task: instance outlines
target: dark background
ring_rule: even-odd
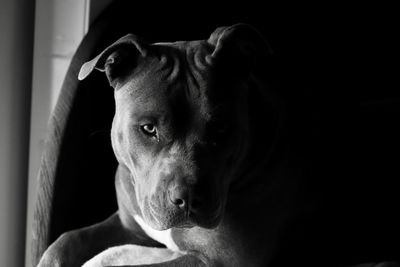
[[[199,2],[162,5],[154,3],[147,4],[130,1],[116,1],[98,20],[92,30],[101,29],[103,37],[93,49],[92,58],[118,38],[129,32],[139,35],[151,42],[202,39],[206,39],[216,27],[242,22],[251,24],[259,30],[270,44],[279,63],[281,91],[288,104],[288,136],[307,184],[307,196],[316,208],[311,216],[293,224],[276,265],[311,265],[324,262],[321,266],[398,259],[400,231],[398,215],[399,199],[396,181],[399,176],[399,131],[397,126],[400,113],[400,95],[394,82],[394,41],[396,33],[390,7],[359,5],[279,5],[268,2],[256,4],[249,1],[217,7],[215,3]],[[56,197],[52,226],[52,240],[64,231],[96,222],[107,217],[116,207],[113,201],[113,173],[115,166],[107,131],[110,126],[113,111],[112,90],[101,84],[107,84],[104,76],[98,73],[81,83],[77,99],[71,121],[77,120],[86,137],[79,140],[84,152],[77,156],[68,142],[64,142],[64,155],[74,154],[74,163],[61,163],[57,173],[69,177],[61,179],[56,186],[56,192],[65,192],[73,187],[73,193],[66,198],[64,193]],[[65,140],[77,134],[76,130],[67,132]],[[79,179],[80,189],[70,185]],[[93,181],[99,185],[93,190]],[[73,64],[83,63],[76,59]]]

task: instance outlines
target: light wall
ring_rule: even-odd
[[[44,147],[44,140],[46,137],[47,125],[51,112],[55,105],[67,70],[74,52],[87,31],[88,26],[89,0],[36,0],[35,12],[36,14],[34,23],[35,27],[34,42],[33,72],[32,89],[30,140],[28,192],[27,206],[26,241],[25,263],[27,267],[31,265],[31,249],[33,212],[35,203],[37,180],[37,175],[40,164],[40,160]]]
[[[40,162],[40,156],[43,150],[43,142],[46,135],[47,123],[52,109],[55,105],[62,82],[70,61],[79,43],[84,36],[89,25],[112,0],[42,0],[31,1],[19,0],[0,0],[0,145],[0,266],[14,267],[21,266],[31,266],[30,251],[32,217],[36,190],[36,178]]]
[[[34,1],[16,0],[0,0],[0,7],[0,137],[0,266],[14,267],[24,265],[25,238],[27,180],[29,145],[29,129],[31,94],[32,68],[32,59],[34,20]]]
[[[33,214],[36,196],[37,175],[40,164],[40,157],[44,149],[43,145],[47,130],[47,124],[52,110],[56,104],[65,74],[76,49],[86,33],[90,25],[113,0],[36,0],[35,13],[35,21],[33,73],[32,92],[29,163],[28,182],[26,237],[25,266],[31,266],[31,253],[32,228]]]

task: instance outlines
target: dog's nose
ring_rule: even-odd
[[[187,209],[188,207],[188,203],[189,195],[188,190],[186,187],[178,185],[174,185],[169,188],[169,196],[170,200],[172,203],[173,204],[181,209]]]

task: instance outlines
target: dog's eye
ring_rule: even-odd
[[[156,138],[158,139],[157,129],[155,125],[153,124],[145,124],[140,126],[141,129],[144,134],[150,137]]]

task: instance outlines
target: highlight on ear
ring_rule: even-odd
[[[224,62],[225,65],[237,70],[240,74],[244,70],[249,70],[260,64],[266,64],[268,61],[268,57],[272,56],[272,52],[269,45],[259,32],[251,26],[246,24],[237,24],[230,26],[217,28],[211,35],[207,41],[215,48],[210,56],[210,60],[213,62]]]
[[[78,77],[79,80],[83,80],[95,69],[106,73],[107,78],[111,86],[115,88],[116,83],[118,79],[123,77],[133,70],[136,65],[139,56],[145,57],[147,54],[147,44],[139,38],[133,34],[129,34],[124,36],[108,47],[101,53],[93,59],[83,64],[80,70]]]

